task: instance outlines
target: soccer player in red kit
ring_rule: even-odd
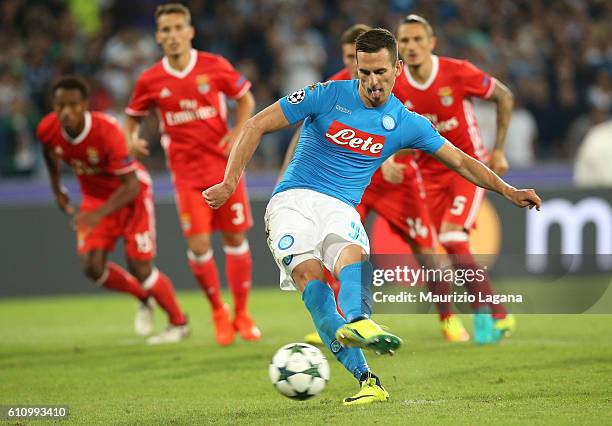
[[[391,228],[409,244],[420,263],[431,269],[438,267],[435,257],[435,232],[431,224],[425,201],[425,193],[419,171],[412,155],[405,153],[402,155],[396,155],[389,159],[376,171],[364,193],[361,202],[356,208],[364,224],[369,212],[373,211],[390,223]],[[327,80],[346,80],[358,78],[358,71],[356,59],[356,39],[371,28],[363,24],[357,24],[348,28],[341,36],[342,57],[345,67]],[[453,342],[463,342],[469,340],[469,336],[460,319],[453,314],[451,302],[436,303],[440,319],[442,335],[447,340]],[[288,149],[281,172],[281,177],[293,157],[301,131],[297,131],[294,136]],[[429,282],[429,289],[436,295],[448,294],[450,290],[450,282]],[[339,284],[326,270],[326,277],[337,299]],[[305,335],[305,342],[313,344],[322,344],[317,332]]]
[[[138,137],[140,120],[152,108],[157,109],[162,136],[161,143],[164,148],[175,185],[178,211],[183,232],[187,240],[189,266],[211,304],[217,342],[222,345],[232,344],[236,330],[245,340],[258,340],[261,334],[247,311],[247,301],[250,288],[252,263],[246,232],[253,224],[244,180],[240,183],[237,191],[222,209],[213,210],[201,199],[201,191],[222,179],[231,146],[243,123],[252,115],[255,104],[250,88],[251,84],[231,66],[229,62],[220,56],[195,50],[191,45],[195,29],[191,26],[189,9],[178,3],[159,5],[155,14],[157,26],[156,39],[164,53],[164,58],[142,73],[136,84],[131,101],[126,109],[126,135],[131,152],[138,154],[148,154],[147,143]],[[211,246],[212,231],[221,231],[226,259],[226,274],[234,302],[234,320],[230,318],[229,308],[221,300],[219,275]],[[236,100],[235,127],[228,130],[226,97]]]
[[[77,235],[78,250],[85,275],[101,287],[131,294],[140,301],[135,323],[136,332],[140,335],[150,334],[152,326],[152,297],[168,315],[170,324],[163,332],[149,338],[148,343],[154,344],[178,342],[190,333],[186,318],[179,308],[170,279],[153,265],[156,248],[154,211],[150,176],[138,162],[129,157],[122,130],[114,119],[106,114],[87,111],[88,101],[88,90],[86,84],[77,77],[68,76],[57,81],[52,88],[54,112],[47,114],[37,126],[37,137],[42,143],[51,186],[60,210],[74,217],[74,225]],[[82,194],[82,202],[78,214],[71,205],[67,192],[60,184],[60,160],[71,166],[79,181]],[[107,261],[107,256],[120,236],[124,239],[129,273],[115,263]]]
[[[405,71],[397,80],[394,93],[410,109],[429,118],[442,135],[467,154],[489,165],[492,170],[502,176],[509,167],[504,154],[504,142],[513,105],[513,93],[504,85],[467,61],[432,55],[436,41],[431,25],[423,18],[417,15],[409,15],[398,25],[397,36],[400,55],[405,62]],[[475,222],[485,191],[457,175],[449,172],[443,165],[423,154],[417,161],[425,185],[427,205],[440,242],[456,268],[473,269],[478,268],[469,247],[469,233]],[[473,306],[475,312],[492,312],[492,318],[484,314],[475,316],[475,341],[482,344],[497,341],[502,334],[508,334],[515,329],[515,317],[506,314],[504,306],[500,304],[487,305],[477,301]],[[495,145],[490,156],[482,142],[474,114],[471,97],[477,97],[497,103],[497,129]],[[468,285],[468,290],[474,293],[493,294],[487,277],[482,283]]]

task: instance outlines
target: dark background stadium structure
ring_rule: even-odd
[[[437,54],[468,59],[508,84],[515,94],[516,106],[508,137],[508,156],[512,168],[526,168],[552,161],[571,163],[584,136],[592,126],[610,119],[612,100],[612,36],[611,32],[612,2],[604,0],[457,0],[324,1],[320,0],[200,1],[182,1],[190,7],[196,32],[194,47],[224,55],[252,81],[258,110],[285,94],[316,81],[321,81],[342,67],[338,41],[343,30],[355,22],[394,29],[400,18],[408,13],[419,13],[431,20],[438,39]],[[91,109],[109,112],[121,121],[134,82],[141,71],[160,58],[161,53],[155,42],[153,13],[159,1],[76,0],[72,1],[0,0],[0,176],[41,176],[41,154],[34,137],[34,128],[40,117],[49,110],[48,88],[53,79],[64,73],[77,73],[86,77],[92,88]],[[291,133],[287,131],[267,137],[256,156],[250,171],[274,171],[279,165]],[[154,172],[164,170],[163,152],[159,145],[155,120],[147,120],[145,127],[146,137],[153,142],[152,156],[144,161]],[[492,143],[495,127],[494,106],[478,102],[476,112],[485,142]]]

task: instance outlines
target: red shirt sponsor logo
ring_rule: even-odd
[[[382,151],[384,147],[385,137],[380,135],[370,134],[351,127],[337,121],[332,122],[325,135],[326,139],[330,142],[340,146],[350,151],[372,157],[380,157]]]

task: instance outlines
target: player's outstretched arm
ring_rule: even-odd
[[[234,191],[245,168],[261,140],[261,137],[266,133],[275,131],[287,126],[289,124],[282,110],[279,102],[277,101],[248,120],[242,128],[234,145],[231,151],[226,168],[223,182],[215,185],[204,191],[202,194],[209,206],[216,209],[225,203]]]
[[[56,202],[61,211],[69,215],[74,214],[75,210],[73,206],[71,206],[67,189],[61,186],[60,180],[61,174],[61,160],[55,154],[49,146],[45,145],[43,147],[43,154],[51,188],[56,200]]]
[[[494,191],[502,195],[516,205],[520,207],[526,207],[540,209],[541,204],[541,200],[533,189],[517,189],[508,184],[490,169],[479,161],[469,156],[445,139],[444,144],[432,155],[448,167],[462,176],[469,181],[480,187]]]
[[[140,182],[137,177],[135,171],[133,171],[117,177],[121,180],[121,185],[113,193],[104,204],[97,209],[92,211],[82,212],[75,217],[74,222],[77,227],[93,227],[97,225],[102,218],[118,210],[133,201],[137,196],[140,190]]]

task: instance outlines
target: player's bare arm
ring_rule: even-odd
[[[446,140],[444,144],[432,155],[448,167],[456,172],[472,183],[483,188],[497,192],[509,200],[514,204],[522,208],[526,207],[540,209],[541,204],[541,200],[533,189],[517,189],[508,184],[490,169],[479,161],[469,156]]]
[[[266,133],[275,131],[288,126],[288,122],[282,110],[279,102],[277,101],[248,120],[244,125],[231,151],[226,168],[223,182],[213,186],[203,192],[203,195],[208,205],[215,209],[224,204],[234,191],[243,172],[260,142],[262,136]]]
[[[125,136],[129,154],[136,157],[148,156],[150,152],[147,141],[139,137],[141,118],[127,115],[125,121]]]
[[[221,140],[220,145],[224,148],[226,155],[229,155],[232,147],[242,128],[248,119],[252,116],[255,109],[255,101],[251,91],[247,91],[243,96],[236,100],[236,109],[235,124],[233,128],[229,130]]]
[[[71,205],[67,189],[61,186],[60,178],[61,174],[61,159],[53,152],[51,148],[45,145],[43,148],[43,154],[46,167],[48,172],[50,185],[56,200],[56,202],[60,210],[66,214],[71,215],[75,213],[75,208]]]
[[[111,195],[105,203],[96,210],[81,212],[74,218],[74,225],[77,227],[91,228],[96,226],[104,217],[116,211],[125,206],[134,200],[140,191],[140,183],[134,170],[126,174],[118,176],[121,182],[121,186]]]
[[[510,89],[495,78],[494,83],[495,85],[491,96],[487,99],[496,103],[496,135],[495,144],[491,154],[491,158],[489,166],[495,173],[501,176],[506,173],[509,167],[504,152],[504,148],[506,136],[514,103],[514,98]]]

